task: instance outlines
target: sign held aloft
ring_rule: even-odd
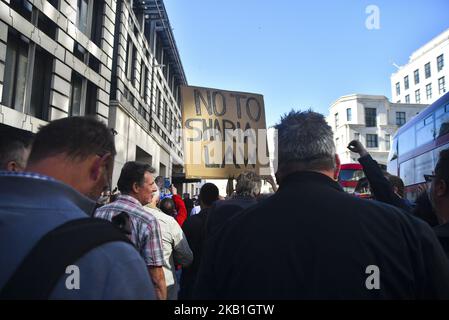
[[[270,162],[268,153],[265,114],[263,96],[259,94],[236,92],[209,88],[186,86],[182,86],[181,91],[183,114],[183,132],[186,178],[193,178],[226,179],[230,177],[236,177],[243,171],[247,170],[254,171],[263,176],[270,174]]]

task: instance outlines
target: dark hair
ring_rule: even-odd
[[[216,185],[212,183],[206,183],[201,187],[200,191],[199,198],[205,205],[210,206],[216,201],[218,200],[219,196],[219,191]]]
[[[113,133],[103,122],[93,117],[69,117],[52,121],[45,126],[41,127],[35,138],[29,160],[30,163],[36,162],[51,156],[60,154],[64,154],[73,159],[78,159],[82,160],[91,155],[102,155],[109,153],[114,156],[116,152]]]
[[[173,212],[176,207],[174,201],[170,198],[164,198],[160,203],[160,207],[161,211],[170,216],[173,216]]]
[[[146,172],[152,173],[152,174],[156,171],[148,164],[143,163],[139,162],[131,161],[124,164],[117,185],[119,191],[123,194],[129,194],[132,190],[134,183],[137,183],[140,187],[144,182],[144,176]]]
[[[368,178],[364,177],[362,179],[361,177],[358,181],[354,191],[356,193],[366,193],[370,188],[369,182]]]
[[[447,149],[440,152],[439,159],[435,168],[435,174],[437,178],[442,180],[445,181],[447,187],[449,187],[449,149]]]
[[[398,194],[402,197],[404,197],[404,191],[405,187],[404,183],[400,177],[394,175],[388,174],[386,177],[392,186],[397,188],[398,190]]]
[[[298,168],[305,170],[325,170],[335,168],[335,148],[332,129],[327,123],[323,115],[310,110],[306,111],[292,111],[282,117],[280,123],[276,125],[278,141],[277,145],[278,163],[279,168],[293,164]]]
[[[31,146],[34,136],[34,134],[28,131],[3,125],[0,125],[0,170],[6,169],[8,162],[13,161],[17,162],[21,166],[25,167],[27,160],[25,157],[25,150]]]

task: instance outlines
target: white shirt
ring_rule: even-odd
[[[193,254],[189,246],[186,238],[180,226],[174,218],[162,212],[161,210],[148,207],[144,209],[158,220],[160,226],[162,241],[162,247],[164,259],[163,269],[167,287],[167,300],[176,300],[178,295],[179,285],[176,279],[176,272],[175,265],[181,265],[185,267],[191,264],[193,260]]]
[[[190,214],[190,216],[192,216],[199,213],[201,211],[201,207],[199,206],[194,206],[191,211]]]

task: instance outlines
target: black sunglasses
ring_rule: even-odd
[[[428,175],[426,174],[425,173],[424,178],[426,182],[426,183],[430,183],[434,180],[436,176],[434,175]]]

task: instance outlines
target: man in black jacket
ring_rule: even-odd
[[[195,215],[187,218],[182,228],[184,232],[194,257],[193,263],[189,266],[182,269],[179,298],[181,300],[188,300],[192,299],[192,295],[199,267],[201,262],[203,249],[206,235],[206,224],[209,211],[212,206],[219,198],[219,191],[216,185],[212,183],[206,183],[201,187],[199,196],[201,207],[201,211]]]
[[[359,199],[343,192],[336,181],[339,171],[339,159],[335,152],[332,132],[322,115],[312,112],[297,112],[291,111],[276,127],[278,131],[278,169],[276,176],[281,187],[275,195],[242,212],[230,220],[217,239],[218,243],[207,267],[212,269],[208,277],[198,277],[197,297],[208,299],[386,299],[449,298],[449,263],[430,226],[396,208],[379,202]]]
[[[402,192],[404,186],[395,186],[385,177],[378,164],[371,156],[359,140],[354,140],[349,143],[348,148],[351,151],[359,154],[360,158],[358,159],[368,180],[373,194],[376,200],[389,204],[402,209],[408,212],[411,212],[413,208],[411,203],[401,195],[400,187],[402,187]],[[399,177],[394,177],[401,181]]]
[[[435,175],[426,177],[431,184],[429,190],[429,195],[430,201],[435,211],[441,225],[434,228],[435,231],[448,257],[449,257],[449,149],[441,151],[438,162],[435,168]]]
[[[236,192],[230,199],[215,202],[209,212],[206,228],[206,233],[208,237],[218,231],[229,220],[239,212],[257,203],[257,197],[259,196],[262,182],[260,177],[256,172],[247,171],[242,173],[237,177]]]

